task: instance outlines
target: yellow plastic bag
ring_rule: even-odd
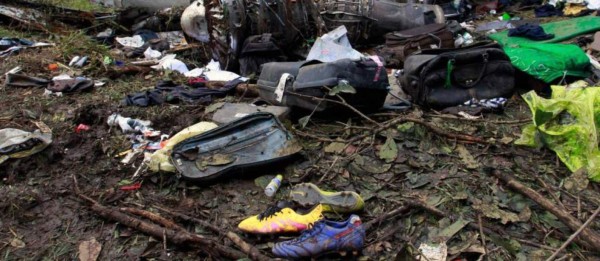
[[[565,86],[552,86],[552,96],[549,100],[538,96],[535,92],[531,91],[523,95],[532,113],[533,123],[523,128],[521,138],[514,143],[521,145],[536,147],[545,146],[554,151],[564,164],[573,172],[581,168],[586,168],[590,179],[596,182],[600,182],[600,151],[598,147],[598,142],[600,118],[600,88],[596,87],[584,88],[565,88]]]

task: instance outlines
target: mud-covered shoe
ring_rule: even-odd
[[[278,204],[270,207],[263,213],[248,218],[242,221],[238,226],[239,229],[247,233],[260,234],[294,233],[298,233],[306,229],[311,225],[319,220],[323,219],[321,205],[317,205],[303,213],[299,210],[295,211],[291,208],[282,204]]]
[[[347,221],[343,222],[339,222],[324,220],[318,222],[313,225],[311,229],[306,230],[297,238],[292,240],[276,243],[272,250],[274,255],[285,258],[292,258],[315,257],[324,254],[338,252],[345,255],[349,252],[355,253],[361,250],[364,246],[365,234],[365,230],[360,219],[357,215],[351,215]]]
[[[324,212],[350,213],[360,211],[364,208],[364,202],[360,195],[355,192],[351,191],[331,192],[322,190],[312,183],[304,183],[296,185],[291,191],[290,196],[291,200],[300,205],[305,206],[309,206],[322,203]]]

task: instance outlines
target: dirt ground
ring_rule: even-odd
[[[225,231],[234,231],[269,257],[273,243],[287,238],[261,238],[240,233],[236,225],[247,216],[260,213],[270,204],[285,197],[291,186],[301,182],[312,182],[330,190],[353,190],[361,194],[366,203],[364,212],[359,213],[363,222],[372,224],[367,231],[367,245],[357,260],[411,260],[421,243],[447,242],[451,260],[529,260],[543,260],[555,251],[573,232],[548,211],[490,174],[490,168],[509,174],[563,208],[583,223],[600,204],[599,187],[593,182],[577,194],[566,190],[562,181],[571,174],[551,150],[521,147],[513,144],[532,115],[518,94],[512,97],[505,112],[474,120],[454,119],[416,108],[403,113],[383,112],[368,115],[381,124],[402,115],[420,119],[448,133],[460,133],[482,138],[494,144],[465,144],[436,133],[420,124],[411,123],[395,124],[376,135],[368,135],[373,127],[359,117],[335,120],[313,120],[303,129],[294,121],[285,122],[304,147],[300,157],[285,167],[264,166],[260,172],[238,174],[234,177],[207,185],[187,182],[170,173],[142,173],[140,190],[124,191],[119,188],[131,179],[141,162],[141,157],[132,165],[124,165],[116,155],[130,148],[130,143],[118,128],[110,128],[105,121],[111,113],[152,121],[155,129],[171,135],[195,123],[211,119],[203,105],[165,105],[143,108],[119,105],[121,100],[127,94],[154,86],[158,80],[171,77],[181,83],[184,78],[154,71],[146,74],[112,77],[101,61],[104,55],[124,59],[95,43],[80,32],[59,36],[34,33],[0,24],[1,36],[15,36],[56,43],[55,47],[26,50],[3,61],[0,65],[0,74],[19,65],[27,75],[48,78],[59,73],[48,71],[48,64],[56,62],[67,64],[73,55],[90,54],[92,63],[74,74],[107,79],[109,83],[90,92],[56,97],[43,97],[43,89],[4,87],[0,88],[0,128],[15,128],[31,131],[37,129],[32,121],[42,121],[53,130],[53,142],[46,150],[26,158],[9,160],[0,166],[0,255],[3,260],[73,260],[79,258],[81,242],[94,239],[102,245],[99,260],[178,260],[223,259],[208,255],[199,248],[174,244],[98,216],[75,192],[73,179],[77,179],[82,192],[105,206],[117,208],[129,207],[147,210],[174,221],[191,232],[206,236],[234,249],[234,243],[202,226],[176,217],[166,209],[204,220]],[[558,256],[569,260],[598,260],[598,250],[588,249],[574,243]],[[387,164],[377,156],[387,137],[392,137],[398,148],[398,156]],[[277,174],[282,174],[286,177],[274,200],[264,196],[263,184]],[[368,134],[345,149],[337,149],[331,138],[345,145],[352,137]],[[377,218],[404,205],[411,206],[396,215],[382,219]],[[198,63],[202,50],[187,53],[186,60]],[[76,134],[75,127],[82,123],[89,125],[91,130]],[[251,101],[232,96],[223,99],[229,101]],[[599,232],[600,222],[592,222],[591,229]],[[330,219],[344,220],[344,216],[331,214]],[[333,253],[329,259],[346,259]]]

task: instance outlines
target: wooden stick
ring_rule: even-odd
[[[85,195],[79,189],[76,177],[73,175],[75,194],[91,204],[90,209],[102,217],[132,228],[159,239],[165,237],[171,242],[177,244],[186,244],[198,246],[204,252],[214,257],[222,257],[234,259],[240,259],[247,256],[243,253],[219,244],[212,240],[201,236],[184,231],[177,231],[165,228],[152,223],[145,222],[137,218],[128,215],[114,208],[101,205],[100,203]]]
[[[509,175],[494,169],[490,172],[499,179],[505,182],[510,187],[520,193],[528,197],[538,204],[540,205],[557,217],[562,222],[575,232],[581,228],[582,228],[580,241],[578,238],[578,243],[580,243],[591,249],[600,249],[600,235],[590,229],[586,229],[580,221],[575,218],[568,213],[556,207],[556,204],[550,201],[532,189],[519,182]]]
[[[187,231],[185,229],[171,221],[155,213],[150,212],[145,210],[134,208],[120,208],[121,211],[140,216],[144,217],[152,221],[160,224],[167,228],[176,230],[185,231]]]
[[[253,260],[264,261],[272,259],[262,254],[258,249],[246,242],[236,234],[234,232],[230,231],[223,233],[223,230],[212,224],[206,221],[202,220],[180,213],[167,209],[156,206],[153,207],[157,209],[168,213],[176,217],[178,217],[184,220],[191,221],[198,224],[208,228],[214,232],[219,234],[224,235],[229,239]]]
[[[599,206],[596,210],[585,223],[562,244],[559,249],[558,249],[545,261],[551,261],[558,256],[558,254],[568,246],[586,227],[588,227],[597,216],[600,212],[600,208]]]
[[[376,218],[365,223],[364,226],[365,230],[369,230],[373,225],[387,219],[399,214],[407,212],[410,208],[409,206],[405,204],[395,209]]]

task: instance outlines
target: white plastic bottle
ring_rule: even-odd
[[[265,194],[269,197],[273,197],[276,191],[277,191],[281,184],[283,177],[282,175],[277,175],[276,177],[272,179],[265,189]]]

